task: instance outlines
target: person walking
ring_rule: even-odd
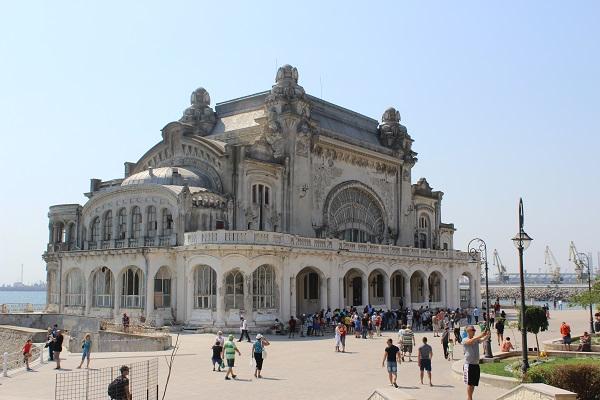
[[[478,324],[479,320],[480,312],[478,308],[476,307],[474,307],[473,311],[473,315],[475,322],[475,324]]]
[[[221,367],[223,363],[223,359],[222,359],[221,355],[223,351],[223,346],[219,340],[220,339],[216,339],[214,344],[211,349],[212,349],[212,356],[211,358],[213,369],[211,370],[215,371],[215,365],[217,365],[218,371],[219,372],[221,372]]]
[[[132,400],[132,395],[130,389],[130,384],[128,376],[129,374],[129,366],[123,365],[120,369],[121,375],[111,382],[108,387],[108,394],[111,400]]]
[[[340,348],[341,348],[341,352],[345,352],[345,346],[346,328],[344,324],[340,322],[339,322],[335,329],[335,352],[340,352]]]
[[[486,329],[480,335],[475,336],[476,329],[472,324],[466,327],[467,337],[462,343],[464,352],[463,378],[467,388],[467,400],[472,400],[475,387],[478,386],[480,375],[480,368],[479,364],[480,358],[480,352],[479,345],[485,341],[490,335],[490,331]]]
[[[495,327],[497,335],[498,345],[500,346],[504,339],[504,327],[505,329],[504,323],[505,323],[504,319],[500,318],[498,318],[495,324]]]
[[[23,359],[23,360],[26,365],[26,370],[29,371],[33,371],[31,370],[29,362],[32,356],[31,351],[33,344],[31,339],[27,339],[27,340],[22,349]]]
[[[595,334],[596,333],[600,333],[600,312],[598,312],[594,314],[595,318],[593,326]]]
[[[391,338],[387,340],[387,346],[385,349],[382,362],[382,369],[387,361],[387,365],[388,377],[391,385],[397,388],[398,386],[396,382],[397,380],[397,366],[401,363],[400,354],[400,349],[393,344],[393,340]]]
[[[404,361],[404,357],[408,354],[409,362],[413,361],[412,360],[412,353],[413,345],[416,345],[414,334],[410,327],[407,327],[404,331],[402,337],[402,346],[403,344],[402,353],[402,361]]]
[[[382,318],[380,314],[381,313],[377,313],[375,317],[375,324],[376,336],[381,337],[381,332]]]
[[[91,335],[90,333],[86,333],[81,343],[82,343],[82,356],[81,361],[77,369],[80,369],[82,366],[85,359],[86,361],[87,358],[86,369],[89,369],[90,359],[91,349],[92,343],[91,339]]]
[[[223,347],[223,352],[221,358],[226,360],[227,364],[227,372],[224,380],[230,380],[229,375],[234,379],[238,376],[234,374],[235,357],[236,353],[240,356],[242,355],[234,342],[234,335],[229,335],[228,339],[225,343]]]
[[[296,320],[293,315],[292,317],[291,315],[289,322],[288,320],[288,329],[289,331],[288,338],[292,338],[295,336],[296,326]]]
[[[256,363],[254,375],[257,378],[262,378],[261,373],[263,365],[263,362],[267,355],[266,350],[263,348],[270,345],[269,341],[260,334],[257,334],[256,339],[253,345],[253,357]]]
[[[449,328],[445,326],[441,339],[441,343],[443,348],[444,358],[448,360],[448,347],[450,336]]]
[[[251,342],[248,331],[247,326],[247,322],[244,317],[240,317],[241,322],[240,325],[240,331],[241,333],[238,342],[240,342],[243,340],[244,336],[246,337],[248,342]]]
[[[428,376],[429,380],[429,385],[432,386],[432,377],[431,373],[432,369],[431,364],[431,360],[433,355],[432,351],[432,347],[427,343],[427,336],[422,338],[423,343],[418,349],[418,366],[420,370],[420,378],[421,384],[424,384],[423,380],[424,376],[424,371],[427,371]]]
[[[45,345],[48,349],[48,361],[54,361],[53,354],[53,343],[55,339],[53,327],[48,327],[47,340]]]
[[[60,370],[61,369],[60,358],[60,354],[62,350],[62,346],[64,338],[62,331],[58,330],[56,332],[56,337],[53,343],[53,357],[56,362],[56,370]]]
[[[563,321],[560,327],[560,332],[562,337],[563,343],[565,350],[571,351],[571,329],[569,325],[565,322]]]

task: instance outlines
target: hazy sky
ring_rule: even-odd
[[[525,255],[526,268],[532,272],[544,267],[544,248],[549,244],[564,269],[574,269],[568,262],[568,244],[572,239],[581,251],[600,251],[598,202],[600,197],[598,120],[600,85],[600,2],[529,1],[499,2],[340,2],[227,2],[223,1],[157,2],[27,2],[11,1],[0,5],[0,169],[2,173],[0,248],[0,283],[18,280],[20,263],[25,265],[26,282],[45,278],[45,266],[41,257],[48,239],[48,205],[84,202],[90,178],[122,178],[124,161],[135,161],[161,138],[159,129],[180,117],[194,88],[204,85],[214,103],[270,89],[278,65],[289,63],[299,68],[300,82],[309,94],[321,96],[326,100],[377,119],[389,105],[399,109],[419,155],[412,179],[425,176],[434,188],[445,192],[442,208],[443,221],[456,223],[455,247],[464,249],[469,239],[478,235],[487,241],[490,255],[496,247],[509,270],[516,270],[516,253],[510,239],[516,233],[518,196],[524,196],[526,230],[535,240]]]

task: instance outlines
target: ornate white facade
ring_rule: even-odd
[[[288,65],[279,68],[272,90],[210,106],[209,93],[201,87],[194,92],[182,118],[163,127],[161,140],[135,163],[125,162],[125,177],[108,181],[92,179],[86,205],[68,204],[49,207],[49,244],[44,256],[47,265],[48,305],[62,312],[117,318],[123,311],[155,321],[170,320],[200,326],[238,326],[240,313],[253,325],[267,325],[276,318],[286,320],[291,315],[344,306],[371,304],[389,308],[431,306],[457,307],[479,303],[479,267],[468,261],[468,255],[453,249],[454,225],[441,223],[442,192],[433,190],[424,178],[412,185],[410,172],[417,161],[411,138],[394,108],[386,110],[380,122],[306,94],[298,82],[298,70]]]

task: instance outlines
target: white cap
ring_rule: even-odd
[[[259,340],[263,338],[263,337],[260,333],[256,335],[256,339]]]

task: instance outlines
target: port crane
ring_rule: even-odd
[[[494,248],[493,257],[493,265],[497,267],[498,271],[498,281],[501,283],[506,283],[508,282],[508,278],[507,271],[500,258],[498,251]]]
[[[559,284],[562,279],[560,273],[560,266],[557,261],[553,253],[547,244],[545,251],[545,262],[544,262],[547,267],[549,272],[552,276],[551,281],[552,284]]]
[[[577,276],[577,279],[578,283],[583,283],[584,279],[584,274],[583,265],[579,259],[577,249],[573,241],[570,242],[569,251],[569,261],[573,261],[575,268],[575,272]]]

